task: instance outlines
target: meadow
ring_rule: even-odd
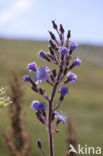
[[[67,116],[71,116],[73,124],[76,128],[78,139],[78,143],[84,146],[85,144],[89,146],[99,146],[103,148],[103,47],[86,45],[80,45],[75,53],[74,51],[74,56],[78,56],[82,59],[82,63],[80,67],[76,67],[73,71],[77,76],[78,74],[78,79],[74,85],[68,84],[70,95],[65,98],[64,102],[60,108],[65,112]],[[36,61],[38,65],[45,64],[51,69],[50,65],[46,63],[46,61],[38,58],[38,51],[42,49],[48,51],[47,47],[49,43],[41,41],[19,40],[12,40],[0,39],[0,86],[9,86],[8,81],[10,74],[11,70],[13,69],[18,72],[21,77],[28,73],[26,69],[27,64],[31,62]],[[45,126],[40,124],[37,120],[35,116],[35,111],[31,110],[29,107],[33,99],[37,99],[41,98],[33,92],[30,88],[30,84],[26,83],[24,84],[25,90],[24,105],[23,116],[25,120],[28,127],[29,132],[32,137],[33,152],[33,156],[41,156],[40,152],[35,143],[38,138],[42,140],[44,148],[48,152],[48,140],[46,131]],[[0,156],[8,156],[3,139],[2,132],[8,130],[10,127],[10,122],[8,112],[8,108],[4,108],[3,110],[0,110]],[[61,124],[60,126],[60,133],[54,136],[54,140],[55,156],[63,156],[66,149],[66,141],[65,143],[66,135],[65,131],[66,125],[65,126]],[[50,87],[44,83],[39,85],[46,89],[46,91],[50,96]],[[58,93],[55,99],[55,104],[57,101]]]

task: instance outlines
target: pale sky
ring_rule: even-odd
[[[66,32],[69,28],[70,29],[72,33],[72,40],[77,41],[75,42],[94,44],[99,44],[103,45],[103,0],[4,0],[0,2],[0,37],[7,38],[14,38],[35,39],[49,39],[48,29],[52,29],[51,19],[55,19],[56,23],[59,24],[63,24],[65,28]]]

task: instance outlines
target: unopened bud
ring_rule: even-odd
[[[55,113],[53,111],[52,117],[52,121],[53,121],[55,117]]]
[[[56,40],[56,38],[54,34],[50,31],[48,31],[50,35],[53,40]]]
[[[34,90],[36,92],[38,92],[38,88],[33,85],[32,84],[32,88],[31,86],[32,90]]]
[[[31,80],[30,83],[31,81],[32,87],[31,87],[34,91],[38,92],[38,89],[36,84],[34,84],[36,83]]]
[[[69,67],[70,70],[76,65],[72,63]]]
[[[56,47],[56,46],[51,39],[50,41],[49,39],[49,42],[52,48],[55,49]]]
[[[54,57],[52,55],[48,54],[47,55],[50,59],[54,61]]]
[[[57,125],[62,121],[58,119],[56,123],[57,123]]]
[[[54,75],[51,74],[50,77],[53,82],[54,80]]]
[[[55,133],[59,133],[59,129],[54,130],[57,132]]]
[[[64,29],[61,23],[60,25],[60,29],[59,29],[61,33],[64,33]]]
[[[64,73],[62,74],[66,75],[68,70],[68,68],[67,66],[64,70]]]
[[[68,40],[71,36],[71,32],[72,31],[68,30],[67,36]]]
[[[43,109],[42,112],[42,113],[44,117],[46,117],[46,113]]]
[[[50,60],[47,56],[47,54],[43,51],[41,50],[38,54],[39,56],[45,59],[49,62]]]
[[[49,47],[48,47],[51,55],[54,55],[54,51],[52,49],[50,45]]]
[[[41,123],[45,124],[45,122],[41,116],[40,112],[36,112],[37,120],[38,118],[41,122]]]
[[[37,145],[41,150],[42,146],[41,140],[37,140]]]
[[[63,101],[64,97],[63,93],[62,95],[61,93],[60,100],[61,101]]]
[[[39,91],[41,95],[43,95],[45,91],[46,90],[44,90],[41,88],[39,88]]]
[[[57,30],[57,25],[54,20],[52,20],[53,28]]]

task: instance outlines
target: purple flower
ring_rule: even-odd
[[[75,57],[74,61],[73,62],[74,66],[75,65],[81,66],[79,65],[83,62],[78,58],[80,57]]]
[[[31,72],[32,70],[35,71],[36,71],[37,67],[36,63],[34,62],[32,63],[31,63],[27,65],[27,69]]]
[[[46,110],[46,107],[45,103],[37,101],[38,100],[34,100],[33,102],[32,100],[32,103],[30,107],[31,109],[42,110]]]
[[[55,118],[57,118],[60,122],[61,120],[64,125],[66,121],[66,117],[62,112],[61,110],[59,113],[55,111]]]
[[[38,54],[39,56],[45,59],[46,59],[49,63],[50,59],[45,52],[41,50]]]
[[[77,43],[73,42],[71,42],[70,45],[70,50],[71,52],[75,50],[78,46]]]
[[[75,83],[76,79],[77,79],[77,75],[76,75],[73,73],[69,72],[67,75],[67,81],[70,81],[71,83]]]
[[[25,81],[30,81],[31,79],[29,75],[24,75],[23,79],[25,83]]]
[[[45,57],[45,55],[46,55],[44,51],[40,50],[42,51],[38,52],[38,55],[41,57]]]
[[[61,47],[63,46],[59,47],[60,52],[64,55],[68,52],[68,48],[66,47]]]
[[[64,96],[67,94],[69,94],[68,88],[64,86],[63,86],[59,89],[59,93],[60,93]]]
[[[45,66],[41,66],[41,67],[37,69],[35,73],[33,73],[34,78],[37,84],[39,81],[45,80],[48,76],[49,78],[49,74],[47,74],[51,71]]]

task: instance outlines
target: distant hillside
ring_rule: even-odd
[[[89,61],[98,65],[103,66],[103,46],[96,46],[84,45],[80,45],[77,50],[77,53],[78,51],[79,55],[82,55],[84,59],[88,60]]]
[[[33,46],[34,44],[34,48],[33,48],[34,50],[36,46],[36,49],[40,50],[42,47],[42,49],[45,48],[43,49],[47,48],[47,44],[49,44],[45,41],[40,41],[24,40],[12,40],[0,39],[0,56],[3,49],[5,50],[10,50],[11,48],[9,49],[8,48],[12,46],[12,49],[15,48],[15,50],[19,49],[21,50],[20,48],[21,46],[25,48],[23,50],[26,49],[26,51],[29,50],[30,47],[31,49],[30,45]],[[84,59],[93,63],[100,66],[103,66],[103,46],[99,46],[85,45],[79,45],[78,50],[77,48],[76,54],[77,52],[79,56],[81,55]]]

